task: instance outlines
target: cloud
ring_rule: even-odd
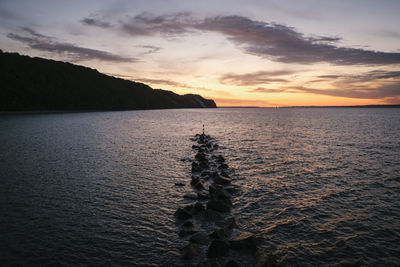
[[[123,31],[133,36],[147,36],[157,34],[161,34],[167,36],[171,36],[180,35],[188,32],[191,27],[196,24],[191,17],[190,13],[184,12],[172,14],[157,16],[145,12],[135,16],[131,18],[126,22],[122,23],[121,27]]]
[[[117,62],[131,62],[137,60],[133,58],[128,58],[124,57],[104,51],[87,48],[78,46],[74,44],[69,43],[65,43],[54,41],[53,37],[46,36],[41,34],[30,28],[26,27],[20,28],[29,35],[21,35],[13,33],[9,33],[7,37],[13,40],[21,42],[28,45],[32,49],[65,55],[72,61],[93,60],[93,59],[106,61]]]
[[[243,16],[220,16],[210,17],[203,19],[195,19],[188,13],[178,13],[167,15],[155,16],[149,13],[142,13],[122,23],[121,28],[124,32],[133,36],[146,36],[158,34],[169,36],[174,35],[179,35],[194,31],[215,32],[219,33],[225,36],[234,43],[241,49],[247,53],[279,62],[288,63],[310,64],[311,63],[328,63],[336,65],[375,65],[400,64],[400,53],[393,53],[354,48],[341,47],[336,45],[340,38],[323,36],[313,37],[308,37],[297,31],[295,28],[279,24],[253,20]]]
[[[224,106],[270,106],[272,105],[274,106],[277,105],[264,100],[245,99],[229,98],[223,98],[213,97],[213,99],[219,107]]]
[[[82,24],[90,26],[96,26],[102,28],[108,28],[112,27],[112,24],[108,22],[93,18],[83,18],[81,21]]]
[[[138,78],[134,79],[133,77],[133,80],[145,83],[148,83],[152,85],[167,85],[178,88],[194,89],[199,90],[218,95],[229,96],[232,94],[228,92],[221,90],[209,89],[209,88],[193,86],[185,83],[182,83],[169,80],[161,79],[156,79]]]
[[[392,64],[400,64],[400,53],[389,53],[359,49],[340,47],[322,42],[309,38],[298,32],[294,28],[283,25],[252,20],[248,18],[240,16],[225,16],[221,17],[207,18],[199,28],[201,29],[218,32],[226,36],[248,53],[267,58],[275,61],[287,63],[299,63],[304,64],[325,62],[338,65],[351,65]]]
[[[163,49],[163,48],[157,46],[149,45],[143,45],[139,47],[143,48],[148,50],[143,54],[150,54],[157,53]]]
[[[287,92],[290,90],[283,88],[275,89],[259,87],[254,89],[248,91],[248,92],[261,93],[278,93]]]
[[[360,88],[357,87],[353,88],[339,89],[341,88],[329,89],[319,89],[300,86],[287,88],[288,89],[292,90],[297,93],[307,93],[340,97],[352,98],[365,99],[380,99],[390,97],[396,97],[400,96],[400,83],[398,82],[396,83],[386,84],[380,85],[376,87],[368,88],[364,87]]]
[[[322,89],[309,85],[316,81],[310,81],[298,86],[284,86],[277,89],[273,88],[272,89],[260,87],[255,89],[250,90],[247,92],[264,93],[278,93],[282,92],[287,93],[303,93],[323,95],[360,99],[385,99],[392,98],[396,99],[400,97],[400,71],[395,71],[376,70],[356,75],[321,75],[317,77],[323,79],[318,81],[323,81],[325,86],[329,87]]]
[[[294,73],[294,71],[284,70],[280,70],[276,71],[262,71],[250,73],[242,74],[238,74],[230,73],[222,75],[219,80],[221,83],[226,84],[240,86],[249,86],[263,84],[267,84],[273,82],[287,82],[287,80],[283,78],[278,78],[276,77],[292,74]]]

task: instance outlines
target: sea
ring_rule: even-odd
[[[219,146],[217,153],[223,155],[230,169],[232,182],[239,190],[233,197],[232,213],[240,228],[257,236],[257,255],[274,255],[279,266],[400,266],[400,108],[219,108],[215,109],[186,109],[97,112],[21,113],[0,115],[0,266],[190,266],[198,264],[182,258],[180,250],[188,241],[178,235],[180,225],[174,215],[177,208],[188,203],[183,194],[191,191],[191,161],[196,153],[192,148],[194,135],[205,131]],[[239,265],[250,266],[255,263],[243,261]]]

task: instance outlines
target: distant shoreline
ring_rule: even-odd
[[[289,108],[400,108],[400,104],[396,104],[398,105],[362,105],[342,106],[290,106],[272,107],[268,107],[250,106],[218,106],[218,108],[266,108],[270,109]]]

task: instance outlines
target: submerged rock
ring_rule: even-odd
[[[187,199],[190,199],[195,200],[199,197],[195,194],[193,193],[186,193],[183,197]]]
[[[204,211],[204,218],[209,221],[220,221],[224,219],[223,215],[219,212],[214,210],[206,209],[208,210]]]
[[[207,209],[212,209],[221,212],[229,212],[231,208],[232,204],[230,200],[231,199],[217,199],[213,198],[209,200],[207,204]]]
[[[200,167],[198,163],[194,162],[192,162],[192,172],[201,172],[202,168]]]
[[[182,208],[178,208],[174,215],[179,219],[181,220],[185,220],[190,218],[192,217],[191,213],[190,213],[186,210]]]
[[[221,155],[218,155],[217,158],[216,157],[218,163],[222,163],[225,162],[225,158]]]
[[[206,253],[207,257],[216,258],[214,257],[222,256],[226,255],[226,254],[228,251],[228,246],[226,242],[221,240],[213,240],[208,248]]]
[[[234,249],[249,249],[251,250],[256,249],[255,238],[254,234],[253,234],[249,232],[244,232],[233,238],[230,241],[230,247]]]
[[[179,236],[182,237],[183,237],[194,234],[196,232],[192,229],[181,229],[179,232]]]
[[[232,260],[230,260],[230,261],[226,263],[224,267],[241,267],[241,265],[239,265],[236,261]]]
[[[198,202],[196,203],[195,203],[194,207],[197,212],[201,211],[205,211],[205,209],[204,205]]]
[[[256,267],[277,267],[278,265],[278,263],[276,255],[270,254],[268,255],[258,259],[256,265]]]
[[[210,196],[205,192],[200,192],[197,194],[197,197],[199,200],[203,200],[208,198]]]
[[[193,259],[199,252],[199,249],[197,245],[193,243],[189,243],[189,244],[182,248],[181,251],[183,258],[187,260]]]
[[[224,163],[225,164],[221,164],[219,167],[218,165],[218,169],[227,169],[230,167],[228,165]]]
[[[202,232],[198,232],[198,233],[193,234],[191,238],[190,237],[190,242],[195,243],[202,245],[207,245],[209,241],[208,235],[207,234]]]
[[[215,183],[225,185],[229,184],[231,181],[231,179],[227,177],[218,175],[219,176],[216,176],[213,178]]]

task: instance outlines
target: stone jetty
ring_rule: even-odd
[[[265,265],[257,260],[257,238],[253,233],[241,229],[232,213],[234,197],[241,189],[233,183],[234,170],[230,168],[227,161],[219,151],[220,147],[211,136],[205,134],[203,127],[203,132],[190,139],[195,143],[192,148],[196,154],[191,162],[191,191],[184,194],[183,198],[190,204],[178,208],[175,213],[177,224],[179,228],[179,236],[183,239],[185,244],[180,250],[186,266],[274,266],[270,261]]]

